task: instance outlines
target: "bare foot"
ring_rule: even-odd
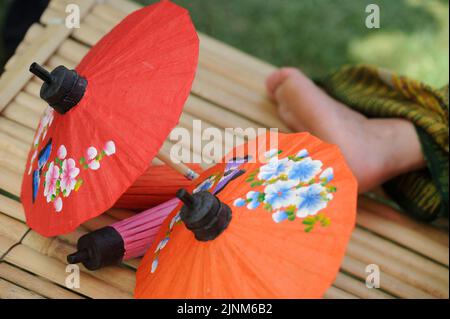
[[[424,167],[425,163],[418,138],[413,124],[403,119],[369,119],[332,98],[297,69],[291,68],[282,68],[271,75],[267,80],[267,90],[272,99],[277,103],[279,116],[293,131],[307,131],[323,140],[339,146],[359,183],[359,192],[365,192],[400,174]]]

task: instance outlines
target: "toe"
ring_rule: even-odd
[[[267,78],[266,83],[267,90],[270,98],[274,100],[275,98],[275,92],[280,85],[289,77],[293,75],[299,74],[300,72],[298,69],[290,67],[284,67],[274,72]]]
[[[297,132],[306,131],[307,129],[301,123],[298,119],[292,112],[288,106],[283,103],[278,105],[277,111],[280,118],[290,129]]]

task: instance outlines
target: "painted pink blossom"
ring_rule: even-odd
[[[54,207],[56,212],[60,212],[62,210],[63,204],[61,197],[58,196],[55,200],[54,203]]]
[[[67,197],[74,188],[77,182],[76,178],[78,175],[80,171],[80,169],[76,167],[76,165],[75,161],[71,158],[69,159],[64,161],[62,165],[62,170],[60,186],[62,191],[64,192],[64,196]]]
[[[94,147],[92,146],[88,148],[86,152],[86,156],[88,160],[93,160],[97,155],[97,149]]]
[[[56,195],[57,185],[57,180],[58,182],[60,172],[59,171],[59,167],[52,162],[51,162],[45,176],[45,180],[44,197],[45,195],[49,203],[52,199],[52,195]]]
[[[57,157],[61,160],[65,159],[65,158],[67,154],[67,150],[65,146],[63,145],[61,145],[58,149],[57,153]]]
[[[107,142],[106,142],[103,149],[106,155],[109,156],[115,153],[116,152],[115,143],[113,141],[109,141]]]
[[[100,166],[100,162],[97,160],[93,160],[89,162],[88,167],[93,170],[97,170]]]

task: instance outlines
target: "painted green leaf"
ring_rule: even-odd
[[[252,183],[251,182],[250,186],[253,187],[259,186],[263,184],[263,181],[257,181]]]
[[[294,205],[290,205],[292,206],[288,206],[285,210],[286,213],[289,214],[294,214],[296,210],[296,206]]]
[[[74,190],[77,191],[78,191],[78,190],[81,186],[83,184],[83,180],[82,179],[78,179],[74,187]]]
[[[324,227],[329,226],[331,224],[331,220],[327,217],[325,218],[321,221],[321,225]]]
[[[263,202],[265,199],[265,193],[260,193],[258,196],[258,200],[259,202]]]

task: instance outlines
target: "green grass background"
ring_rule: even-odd
[[[310,76],[317,77],[327,73],[343,64],[350,63],[371,63],[392,69],[436,86],[440,86],[449,82],[449,48],[448,44],[449,22],[449,0],[175,0],[175,2],[189,9],[198,30],[219,39],[255,56],[279,66],[287,65],[300,67]],[[367,29],[364,22],[366,17],[365,8],[368,3],[379,4],[381,11],[381,29]],[[0,0],[0,20],[5,10],[5,0]],[[156,2],[152,0],[135,0],[140,3],[147,4]]]

